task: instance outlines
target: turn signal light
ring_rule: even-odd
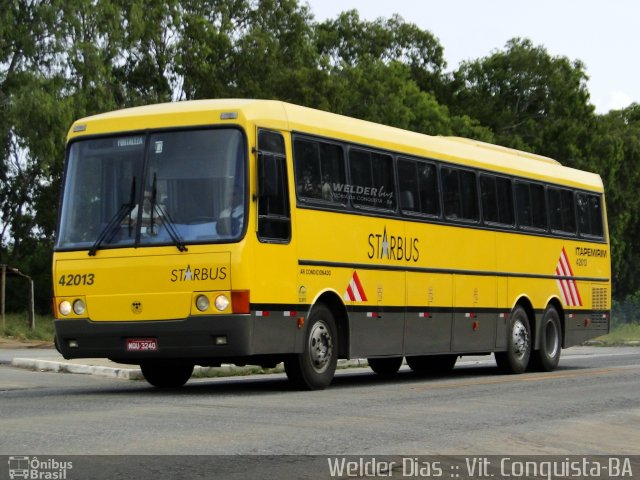
[[[231,291],[231,297],[232,313],[242,313],[246,314],[250,313],[250,290],[242,290],[240,291]]]

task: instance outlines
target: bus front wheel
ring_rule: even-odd
[[[290,382],[297,388],[308,390],[318,390],[326,388],[331,382],[334,376],[337,364],[337,336],[335,322],[331,311],[324,305],[316,305],[309,316],[305,337],[303,353],[289,355],[285,360],[285,371]]]
[[[159,388],[177,388],[183,386],[189,379],[193,373],[194,365],[190,363],[175,362],[167,361],[155,362],[145,362],[140,365],[142,373],[146,381],[152,385]]]
[[[530,325],[527,313],[519,304],[512,312],[509,319],[509,324],[507,332],[507,350],[504,352],[496,352],[495,357],[498,367],[506,373],[512,373],[516,374],[523,373],[527,368],[531,355],[532,345]]]

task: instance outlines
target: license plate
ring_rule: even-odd
[[[158,343],[156,338],[129,338],[126,343],[127,351],[154,351],[158,350]]]

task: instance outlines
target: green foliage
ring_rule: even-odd
[[[614,300],[612,311],[612,326],[615,327],[626,324],[633,324],[640,325],[640,291],[636,291],[636,292],[627,296],[623,299],[618,301]]]
[[[640,250],[637,239],[640,234],[640,219],[637,214],[640,209],[640,196],[636,193],[640,182],[640,105],[634,104],[624,110],[612,111],[605,115],[596,117],[585,151],[588,157],[588,168],[601,173],[607,194],[607,210],[612,250],[612,267],[614,282],[614,293],[617,298],[624,298],[640,289],[640,272],[637,267],[640,261]]]
[[[40,311],[47,311],[51,286],[49,267],[63,166],[65,134],[73,119],[123,107],[175,100],[220,97],[274,98],[434,135],[456,135],[518,148],[553,157],[568,165],[601,173],[606,187],[616,299],[640,290],[640,244],[635,240],[640,234],[640,196],[634,191],[640,180],[640,105],[598,116],[589,101],[585,67],[580,61],[554,56],[530,41],[516,38],[484,58],[467,62],[448,75],[443,47],[434,35],[397,16],[373,21],[362,20],[356,11],[347,11],[330,20],[316,23],[307,5],[297,0],[4,0],[0,18],[0,262],[15,265],[36,279],[36,302]]]
[[[22,341],[25,340],[39,340],[48,342],[52,342],[55,334],[54,330],[53,321],[50,316],[40,315],[35,315],[35,329],[31,330],[26,312],[20,313],[6,314],[4,329],[0,323],[0,336],[11,338]]]
[[[589,344],[599,346],[640,346],[640,324],[621,324],[612,329],[610,333],[587,342]]]
[[[587,78],[582,64],[578,61],[572,62],[565,57],[551,57],[543,47],[534,47],[531,41],[516,38],[507,43],[505,51],[498,51],[483,59],[463,63],[455,73],[451,88],[451,104],[454,112],[471,116],[493,131],[498,144],[551,156],[569,165],[581,167],[582,155],[581,147],[594,117],[586,84]]]

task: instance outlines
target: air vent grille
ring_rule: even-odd
[[[592,287],[592,310],[608,310],[608,287]]]

